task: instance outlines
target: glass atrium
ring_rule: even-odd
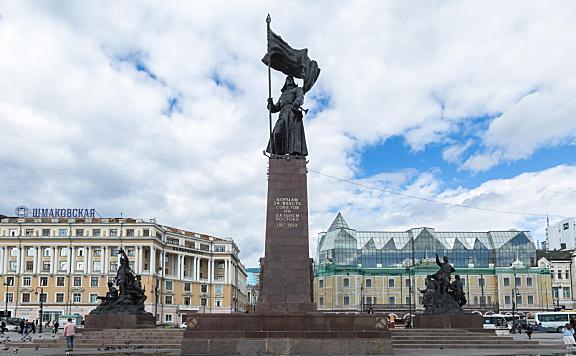
[[[513,230],[509,231],[465,232],[437,232],[431,228],[414,228],[404,232],[357,231],[350,228],[340,213],[339,213],[327,232],[320,233],[317,251],[317,264],[329,260],[337,266],[350,266],[366,268],[401,267],[410,264],[413,256],[416,262],[435,258],[436,252],[440,257],[448,256],[450,263],[455,267],[510,267],[515,260],[522,261],[526,267],[536,267],[536,249],[530,232]]]

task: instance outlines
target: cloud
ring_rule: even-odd
[[[443,150],[442,154],[442,158],[446,161],[450,163],[454,163],[459,164],[461,161],[461,156],[473,145],[474,141],[470,139],[463,144],[455,144],[448,147]]]
[[[94,206],[104,215],[155,218],[162,223],[218,236],[231,236],[239,243],[245,264],[254,265],[263,252],[266,181],[266,160],[262,153],[268,137],[267,70],[260,60],[266,48],[266,13],[272,13],[272,27],[295,48],[309,47],[309,55],[323,68],[318,82],[306,99],[305,107],[315,109],[306,125],[311,167],[324,173],[353,180],[361,170],[361,149],[392,136],[403,136],[414,153],[438,142],[455,146],[444,151],[446,160],[478,170],[529,155],[540,147],[574,142],[572,87],[573,79],[574,2],[564,1],[551,6],[534,2],[425,3],[352,1],[334,6],[331,1],[279,3],[214,1],[194,4],[184,1],[158,2],[2,2],[0,24],[0,131],[3,141],[0,147],[0,211],[8,212],[21,203],[36,206]],[[455,215],[435,206],[417,205],[321,178],[310,175],[311,232],[327,228],[335,210],[342,209],[362,226],[386,226],[391,229],[426,224],[445,226],[447,221],[461,221],[461,226],[484,227],[475,215]],[[448,193],[440,172],[416,168],[392,173],[383,165],[380,175],[366,178],[368,183],[430,197]],[[487,129],[470,138],[457,130],[474,118],[485,115],[491,119]],[[276,99],[284,76],[272,73],[272,93]],[[493,225],[523,225],[524,220],[495,220]],[[478,141],[480,150],[464,149],[469,139]],[[564,170],[553,171],[563,180]]]

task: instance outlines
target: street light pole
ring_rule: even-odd
[[[43,287],[39,287],[40,289],[39,300],[40,304],[39,317],[39,333],[42,333],[43,329],[42,324],[43,326]],[[35,293],[36,294],[38,295],[38,288],[37,286]]]
[[[5,317],[8,317],[8,300],[7,296],[8,292],[8,288],[10,285],[10,284],[6,282],[8,281],[4,281],[3,285],[7,286],[6,287],[5,302]]]

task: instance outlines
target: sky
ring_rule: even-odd
[[[304,120],[309,153],[308,176],[310,247],[312,256],[319,232],[325,231],[340,210],[351,227],[360,230],[403,230],[424,226],[446,231],[530,230],[537,241],[545,237],[546,214],[552,223],[575,215],[576,189],[576,44],[576,3],[572,1],[265,1],[0,1],[0,213],[13,216],[15,207],[90,207],[107,217],[156,218],[159,223],[219,237],[232,237],[240,248],[243,264],[256,267],[264,249],[267,159],[262,153],[268,137],[267,68],[260,60],[266,51],[266,15],[270,12],[272,29],[295,48],[307,48],[322,70],[315,87],[306,95],[304,107],[311,109]],[[276,71],[272,75],[272,96],[277,99],[285,77]]]

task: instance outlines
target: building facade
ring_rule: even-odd
[[[351,229],[339,213],[328,231],[320,234],[318,243],[314,287],[315,297],[319,310],[330,311],[359,311],[370,307],[386,310],[423,310],[420,290],[425,290],[425,277],[438,270],[434,255],[447,256],[463,280],[469,309],[511,311],[549,310],[553,308],[550,269],[537,267],[535,246],[528,231],[453,232],[437,232],[430,228],[417,228],[402,232],[364,232]]]
[[[552,292],[553,302],[556,309],[572,309],[576,308],[576,303],[574,295],[574,289],[576,286],[576,253],[572,250],[562,250],[558,251],[538,251],[538,266],[542,268],[546,268],[550,270],[552,279]]]
[[[21,317],[33,320],[39,318],[39,307],[42,300],[44,321],[54,320],[58,315],[67,314],[85,315],[99,304],[96,296],[105,296],[108,282],[114,280],[119,261],[118,250],[123,247],[129,257],[131,268],[142,277],[142,283],[147,297],[146,310],[155,313],[159,322],[179,323],[185,320],[187,315],[200,312],[213,313],[244,312],[247,301],[246,288],[246,272],[238,257],[239,250],[232,239],[224,239],[162,225],[155,222],[128,218],[21,218],[0,216],[0,275],[3,281],[0,306],[14,317]]]
[[[555,224],[547,226],[546,231],[546,250],[572,250],[576,249],[576,222],[575,218],[567,218]]]

